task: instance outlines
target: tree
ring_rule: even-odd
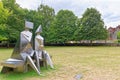
[[[81,40],[91,40],[89,41],[96,40],[103,40],[107,38],[107,31],[104,27],[104,23],[102,19],[101,18],[101,14],[98,12],[100,11],[98,11],[94,8],[87,8],[87,9],[84,13],[81,19],[80,30],[79,34],[81,34],[80,37]]]
[[[2,2],[0,0],[0,41],[7,40],[8,40],[7,33],[7,31],[6,22],[11,13],[6,9],[4,8]]]
[[[49,33],[48,35],[48,28],[49,28],[51,24],[54,19],[55,15],[55,13],[54,9],[46,5],[40,5],[38,8],[38,16],[40,16],[39,22],[38,23],[42,25],[43,31],[42,35],[44,36],[45,40],[46,41],[50,35]]]
[[[20,31],[22,31],[24,27],[24,19],[25,13],[21,7],[20,8],[18,4],[16,4],[16,0],[2,0],[4,7],[10,11],[11,12],[13,13],[8,17],[8,18],[6,22],[7,31],[8,37],[8,44],[10,41],[15,42],[16,42],[16,41],[18,38]]]
[[[76,41],[80,41],[82,39],[80,37],[82,36],[80,32],[81,19],[82,18],[77,18],[76,23],[76,29],[74,33],[74,40]]]
[[[5,9],[10,10],[8,11],[13,13],[7,18],[7,20],[5,26],[6,26],[6,30],[5,30],[4,34],[6,34],[7,38],[7,47],[9,47],[9,43],[13,43],[16,42],[19,36],[19,33],[23,30],[24,26],[24,19],[25,13],[21,7],[16,3],[16,0],[2,0],[4,8],[7,8]]]
[[[57,14],[55,18],[53,24],[52,22],[52,26],[51,26],[49,31],[50,33],[48,34],[52,35],[48,37],[51,38],[49,37],[53,38],[49,40],[52,40],[49,42],[60,43],[64,43],[68,41],[70,41],[74,39],[73,36],[74,38],[74,33],[77,28],[76,27],[76,23],[75,25],[76,21],[77,18],[72,11],[66,10],[60,10]]]

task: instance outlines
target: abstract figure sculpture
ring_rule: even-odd
[[[31,39],[35,37],[32,37],[32,33],[28,30],[33,29],[33,23],[31,22],[26,21],[25,24],[25,30],[20,33],[20,38],[16,46],[10,59],[8,59],[0,64],[3,65],[3,69],[2,69],[1,73],[5,73],[11,71],[23,72],[27,72],[29,67],[28,66],[28,65],[32,67],[30,68],[33,68],[37,73],[38,74],[40,75],[40,63],[41,65],[40,61],[41,61],[43,57],[41,56],[44,55],[44,58],[51,67],[52,69],[53,67],[53,66],[52,62],[48,53],[43,50],[44,45],[43,42],[43,37],[42,37],[39,35],[42,30],[40,25],[36,31],[36,33],[35,42],[32,42],[33,40]],[[32,43],[35,45],[35,51],[32,45]]]
[[[33,29],[33,23],[29,22],[26,21],[25,26],[26,24],[25,29],[25,30],[21,32],[20,37],[20,52],[21,50],[20,54],[24,61],[25,62],[27,63],[25,63],[26,67],[25,65],[26,70],[25,68],[26,72],[28,69],[27,68],[28,66],[26,65],[30,65],[39,75],[40,73],[38,70],[38,69],[34,63],[34,60],[33,62],[32,58],[34,54],[34,49],[33,51],[31,44],[32,46],[31,42],[32,38],[32,34],[29,30],[29,29]]]
[[[35,49],[36,53],[41,61],[42,57],[42,55],[44,55],[46,59],[47,63],[48,64],[49,64],[51,68],[55,68],[53,66],[53,64],[49,55],[44,49],[44,39],[40,34],[42,31],[42,29],[41,24],[36,31],[35,42]],[[39,62],[38,61],[38,63],[39,63]],[[39,69],[39,66],[38,67]]]

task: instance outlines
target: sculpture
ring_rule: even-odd
[[[47,62],[51,65],[51,68],[53,68],[53,66],[52,62],[48,53],[45,53],[45,51],[43,51],[42,47],[40,48],[39,46],[42,46],[40,45],[44,46],[43,44],[43,40],[40,39],[42,39],[38,33],[40,32],[41,28],[42,27],[38,27],[38,29],[36,31],[37,34],[35,38],[35,42],[33,42],[33,44],[35,43],[35,51],[32,45],[32,39],[33,38],[35,37],[32,37],[32,34],[32,33],[28,30],[33,29],[33,23],[31,22],[25,21],[25,30],[20,33],[20,37],[19,41],[18,41],[16,46],[10,59],[8,59],[0,64],[4,65],[3,66],[3,68],[1,72],[1,73],[5,73],[11,71],[23,72],[27,72],[28,70],[28,65],[32,67],[37,73],[38,74],[40,75],[40,61],[42,58],[42,51],[44,56],[45,55],[46,58],[45,58]]]
[[[20,37],[20,52],[21,50],[20,54],[24,61],[25,63],[26,61],[25,66],[26,64],[25,68],[27,68],[24,70],[28,70],[27,67],[28,63],[39,75],[40,73],[33,60],[32,61],[33,54],[34,56],[34,51],[32,47],[31,41],[32,37],[32,33],[28,30],[31,29],[33,29],[33,23],[31,22],[26,21],[25,26],[26,24],[25,29],[25,30],[21,32]]]
[[[42,60],[42,54],[45,55],[47,63],[48,64],[49,64],[51,68],[54,68],[52,61],[49,55],[44,49],[44,38],[39,34],[43,31],[42,30],[41,24],[37,29],[35,33],[36,33],[35,40],[35,50],[40,60],[41,58]],[[39,62],[38,61],[38,63],[39,63]],[[39,66],[38,67],[39,69]]]

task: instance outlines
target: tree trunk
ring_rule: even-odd
[[[7,48],[9,48],[10,47],[9,42],[8,40],[7,42]]]
[[[92,47],[92,40],[90,40],[90,44]]]

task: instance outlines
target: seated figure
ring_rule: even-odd
[[[41,24],[37,29],[35,33],[36,33],[35,40],[35,51],[38,56],[39,59],[42,59],[42,55],[45,55],[45,59],[46,59],[48,66],[49,64],[51,68],[54,68],[52,61],[49,55],[44,49],[44,38],[39,34],[43,31],[42,30]],[[39,61],[38,63],[40,63]],[[39,67],[39,66],[38,65],[38,67]]]
[[[25,65],[26,69],[24,70],[29,70],[27,68],[28,66],[26,65],[30,65],[39,75],[40,73],[40,72],[38,68],[36,66],[32,58],[34,55],[34,51],[31,44],[32,34],[29,30],[30,29],[34,28],[33,27],[33,23],[31,22],[27,22],[26,20],[25,26],[26,24],[25,29],[25,30],[21,32],[20,37],[20,53],[23,59],[26,63],[25,62],[26,67]]]
[[[20,33],[20,39],[18,41],[17,46],[15,46],[15,48],[10,59],[7,59],[5,62],[1,63],[3,65],[3,69],[2,69],[1,73],[5,73],[10,71],[12,70],[22,72],[26,72],[28,69],[28,65],[30,65],[39,75],[40,73],[40,72],[36,66],[32,58],[34,55],[34,50],[33,50],[31,45],[32,33],[28,30],[33,28],[33,23],[31,22],[26,21],[25,24],[25,30]]]

